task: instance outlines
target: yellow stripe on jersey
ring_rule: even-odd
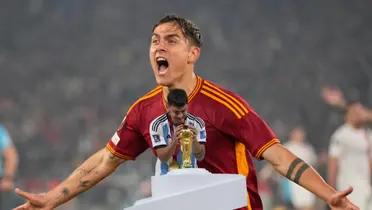
[[[233,96],[220,89],[220,88],[207,81],[205,81],[204,84],[205,84],[209,87],[214,89],[216,91],[224,95],[229,98],[237,104],[240,108],[241,109],[247,114],[249,112],[246,106],[240,101]]]
[[[202,83],[202,79],[198,76],[197,77],[197,81],[196,86],[189,96],[188,97],[188,103],[190,103],[190,102],[198,92],[201,87]]]
[[[240,142],[236,142],[235,147],[235,153],[236,157],[238,174],[240,174],[244,176],[248,176],[249,174],[249,164],[248,164],[245,150],[245,146],[244,144]],[[247,208],[248,206],[248,210],[252,210],[252,209],[248,192],[247,193],[247,197],[248,203]]]
[[[218,97],[216,95],[203,90],[202,88],[201,93],[224,105],[226,107],[233,112],[238,119],[242,118],[242,117],[230,104]]]
[[[157,87],[143,96],[143,97],[140,98],[131,105],[127,112],[128,114],[132,109],[132,108],[140,102],[144,100],[152,97],[156,95],[160,92],[162,91],[162,87],[160,86]]]
[[[213,93],[221,98],[225,101],[226,101],[231,105],[235,108],[234,109],[238,111],[241,116],[244,116],[245,114],[245,112],[240,108],[239,108],[237,104],[232,101],[224,95],[219,92],[215,91],[213,90],[215,89],[210,88],[207,86],[203,86],[203,89],[208,90],[208,91]]]
[[[247,197],[248,205],[247,206],[248,210],[252,210],[251,203],[250,202],[250,198],[248,192],[247,193]]]
[[[163,87],[159,85],[157,86],[145,94],[144,96],[149,95],[156,91],[157,91]]]
[[[236,142],[235,145],[235,151],[236,159],[237,163],[238,173],[245,176],[248,176],[249,172],[249,166],[247,160],[245,149],[245,145],[244,144],[240,142]]]
[[[113,149],[111,145],[107,144],[106,147],[106,149],[114,155],[122,159],[127,160],[133,160],[135,159],[129,156],[123,155],[115,151],[114,147]]]
[[[264,151],[271,146],[277,143],[279,143],[279,140],[275,138],[271,140],[261,147],[256,154],[255,158],[256,157],[258,159],[259,159]]]

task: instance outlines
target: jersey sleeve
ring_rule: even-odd
[[[205,123],[204,122],[201,118],[198,117],[196,118],[197,122],[196,124],[197,134],[198,132],[197,137],[197,141],[200,143],[205,144],[207,140],[207,135],[205,127]]]
[[[343,142],[342,141],[342,137],[341,139],[339,134],[338,136],[337,130],[331,137],[329,148],[329,155],[330,157],[339,158],[342,153],[344,146]]]
[[[120,126],[108,142],[106,147],[111,153],[120,158],[129,160],[133,160],[140,154],[146,150],[148,146],[144,138],[139,131],[139,124],[141,120],[141,116],[138,110],[138,106],[136,106],[127,113],[122,122]]]
[[[230,117],[223,120],[223,124],[222,129],[226,129],[230,135],[233,135],[237,140],[244,144],[247,149],[254,157],[260,160],[262,158],[261,156],[266,149],[275,144],[280,143],[278,139],[275,134],[265,121],[252,109],[247,107],[248,110],[246,114],[240,118],[236,118]]]
[[[159,127],[155,130],[152,129],[153,125],[153,123],[151,123],[149,127],[149,131],[151,140],[152,146],[154,149],[168,145],[167,144],[167,143],[161,130],[160,130],[162,126],[157,126]]]

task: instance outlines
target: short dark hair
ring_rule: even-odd
[[[167,96],[167,102],[169,106],[172,106],[181,107],[187,104],[188,103],[188,99],[187,94],[184,89],[170,89],[170,90]]]
[[[173,22],[179,25],[185,37],[189,39],[192,43],[198,47],[202,47],[202,42],[200,29],[191,21],[182,17],[172,14],[171,15],[167,15],[159,20],[159,22],[154,25],[152,31],[153,32],[154,32],[155,28],[161,24]]]

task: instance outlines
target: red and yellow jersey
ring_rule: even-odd
[[[199,117],[204,120],[207,134],[206,151],[205,157],[202,161],[198,162],[198,167],[204,168],[213,173],[224,173],[241,174],[247,177],[247,188],[249,197],[248,210],[257,210],[262,209],[262,204],[258,193],[256,173],[252,160],[252,156],[260,160],[264,151],[271,146],[279,142],[272,130],[269,127],[249,106],[240,96],[217,85],[211,82],[198,77],[196,87],[189,96],[188,112]],[[134,159],[141,153],[152,146],[148,128],[151,122],[157,117],[166,111],[161,87],[157,87],[135,102],[130,108],[120,127],[108,143],[107,147],[112,153],[121,158],[128,159]]]

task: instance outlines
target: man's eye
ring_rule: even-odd
[[[156,39],[154,39],[150,42],[153,44],[157,44],[159,41]]]

